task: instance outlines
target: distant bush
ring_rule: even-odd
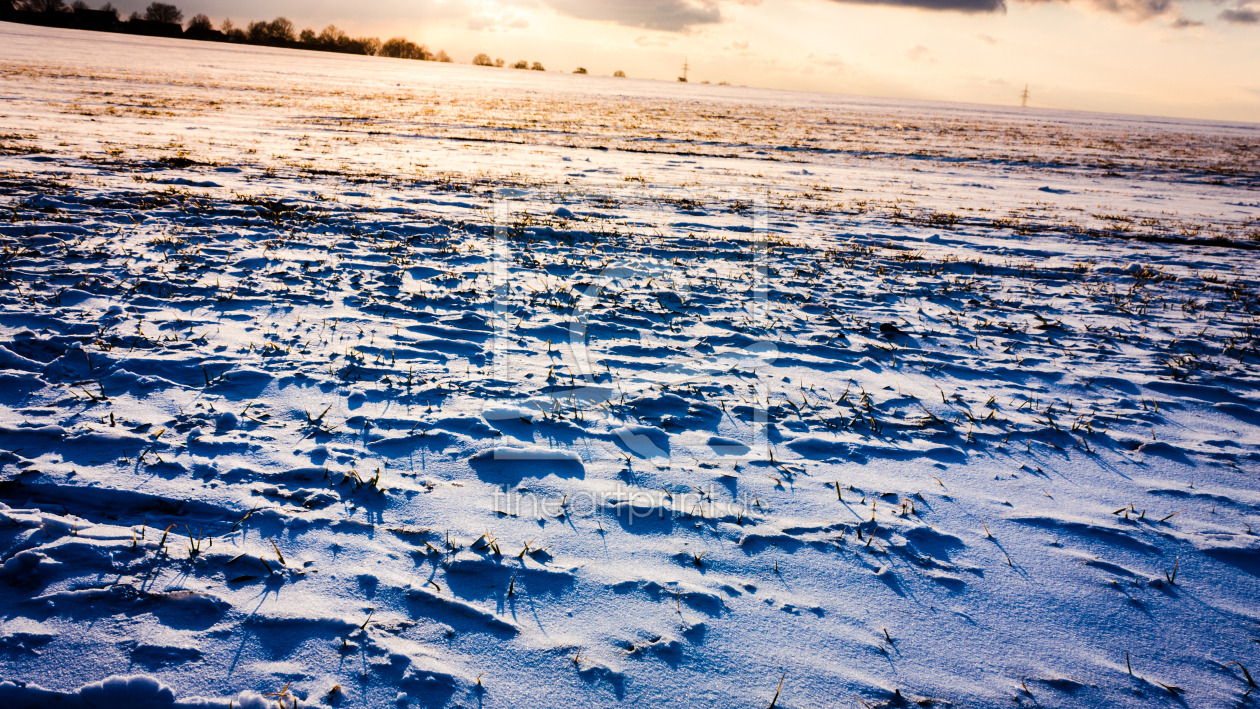
[[[531,69],[537,71],[545,71],[544,66],[539,62],[534,62]]]
[[[489,55],[484,53],[479,53],[472,59],[472,64],[476,66],[494,66],[493,62]]]
[[[208,32],[214,29],[212,21],[207,15],[198,13],[189,22],[187,29],[190,33]]]
[[[378,54],[380,56],[405,59],[432,61],[437,58],[424,45],[418,45],[401,37],[394,37],[382,44]]]
[[[588,70],[582,67],[579,67],[572,73],[577,74],[584,74],[582,75],[588,74]]]
[[[494,62],[494,66],[501,68],[505,66],[505,61],[501,58],[496,58]]]
[[[522,60],[517,62],[513,65],[513,69],[522,69],[527,70],[529,69],[529,65],[527,61]]]
[[[616,77],[621,78],[625,78],[626,76],[625,72],[621,70],[618,70],[614,72],[613,76]]]
[[[174,5],[165,3],[153,2],[145,9],[144,19],[151,22],[159,22],[175,24],[182,23],[183,17],[183,13]]]

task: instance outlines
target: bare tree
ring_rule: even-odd
[[[514,69],[523,69],[528,70],[529,66],[528,61],[522,60],[517,62],[513,66]]]
[[[294,27],[291,21],[283,17],[278,17],[268,24],[269,32],[272,39],[282,42],[291,42],[295,40],[295,34]]]
[[[335,26],[330,24],[322,30],[317,39],[318,44],[325,48],[334,48],[348,40],[346,33]]]
[[[146,8],[145,12],[144,19],[152,22],[173,23],[177,24],[182,23],[183,17],[183,13],[174,5],[165,3],[153,2]]]
[[[242,30],[236,27],[231,18],[225,18],[219,29],[233,42],[246,42],[247,38],[246,33]]]
[[[270,22],[256,21],[249,24],[245,32],[246,37],[248,42],[256,44],[277,45],[283,45],[295,41],[294,27],[291,21],[283,17],[279,17]]]
[[[618,70],[614,72],[613,76],[616,77],[621,78],[625,78],[626,76],[625,72],[621,70]]]
[[[505,60],[501,58],[496,58],[494,62],[495,67],[501,68],[505,66]]]
[[[440,50],[437,55],[437,59],[436,60],[440,62],[449,63],[453,61],[447,54],[444,50]]]
[[[248,24],[245,30],[245,34],[249,43],[260,44],[266,43],[270,39],[269,32],[269,23],[262,21],[253,21]]]
[[[541,63],[536,61],[532,65],[531,69],[537,71],[545,71],[544,67]]]
[[[198,33],[203,33],[213,31],[213,23],[207,15],[199,13],[194,16],[189,22],[187,29],[191,32]]]
[[[588,70],[583,67],[579,67],[572,73],[577,74],[581,74],[583,75],[588,74]]]
[[[493,62],[488,54],[482,53],[478,53],[474,58],[472,62],[474,66],[493,66]]]
[[[31,12],[43,12],[47,13],[64,12],[69,11],[63,0],[25,0],[21,2],[15,3],[16,9]]]
[[[369,55],[396,56],[391,53],[380,54],[382,52],[390,52],[403,51],[393,44],[387,49],[379,38],[369,37],[351,38],[342,30],[333,25],[328,25],[317,35],[311,30],[304,30],[298,39],[302,43],[316,50],[354,54]],[[294,42],[290,28],[290,35],[280,43]],[[389,41],[398,40],[405,43],[405,38],[395,38]]]

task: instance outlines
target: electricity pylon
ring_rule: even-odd
[[[1025,87],[1020,96],[1021,100],[1021,107],[1027,107],[1028,101],[1030,97],[1029,89],[1027,83]]]

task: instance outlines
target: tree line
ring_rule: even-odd
[[[206,14],[197,13],[184,26],[184,13],[174,4],[153,2],[142,13],[134,12],[125,20],[111,2],[93,10],[84,0],[75,0],[69,6],[62,0],[0,0],[0,20],[59,27],[183,38],[206,41],[216,41],[427,61],[453,62],[445,51],[433,51],[424,44],[417,44],[403,37],[395,37],[383,42],[377,37],[351,37],[332,24],[317,33],[312,29],[297,30],[291,21],[281,16],[269,21],[253,21],[240,28],[230,19],[225,19],[217,28]],[[502,58],[492,59],[488,54],[479,53],[471,61],[476,66],[504,67],[508,64]],[[541,63],[522,60],[512,64],[511,68],[546,71]],[[574,74],[588,74],[587,69],[579,67]],[[618,70],[613,76],[624,77],[624,72]]]
[[[317,33],[312,29],[297,30],[291,21],[282,16],[270,21],[253,21],[239,27],[230,19],[225,19],[217,28],[207,14],[196,14],[184,26],[184,13],[174,4],[153,2],[142,13],[136,12],[125,20],[111,2],[93,10],[84,0],[76,0],[68,6],[64,0],[0,0],[0,18],[12,21],[76,28],[238,43],[365,55],[392,56],[433,61],[453,61],[444,51],[435,52],[400,37],[384,42],[374,37],[351,37],[332,24]]]

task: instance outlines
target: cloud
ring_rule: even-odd
[[[634,41],[636,45],[646,48],[653,47],[665,47],[670,44],[669,40],[664,37],[650,37],[646,35],[643,35],[636,37]]]
[[[1003,13],[1007,10],[1004,0],[831,0],[834,2],[852,4],[879,5],[943,11],[955,11],[967,13]]]
[[[821,67],[833,73],[843,73],[848,69],[848,65],[842,60],[838,54],[832,53],[824,55],[819,55],[812,53],[808,55],[809,65],[801,70],[802,73],[812,74],[815,70],[815,66]]]
[[[467,20],[467,26],[470,30],[479,31],[501,32],[510,29],[521,29],[528,28],[530,24],[528,20],[518,17],[509,19],[504,17],[494,17],[484,14],[471,15]]]
[[[1244,6],[1226,9],[1219,16],[1221,20],[1234,24],[1260,24],[1260,10]]]
[[[825,55],[819,55],[811,53],[808,56],[809,61],[824,66],[845,66],[845,64],[838,54],[833,53]]]
[[[1146,20],[1178,12],[1177,0],[1014,0],[1026,4],[1047,4],[1052,3],[1083,4],[1105,12],[1127,16],[1139,20]],[[1006,0],[830,0],[837,3],[891,6],[938,11],[951,11],[967,13],[1005,13],[1007,8]],[[1243,9],[1238,15],[1245,17],[1250,15],[1252,11]],[[1188,21],[1173,26],[1194,26]]]
[[[187,16],[195,12],[204,12],[212,17],[216,23],[225,17],[232,17],[240,27],[252,20],[264,20],[280,16],[288,17],[299,27],[313,27],[316,31],[330,23],[349,28],[385,27],[380,32],[391,37],[393,27],[401,22],[419,23],[457,22],[466,20],[479,12],[474,4],[455,0],[380,0],[355,4],[325,0],[269,0],[263,3],[256,0],[166,0],[181,7]],[[143,10],[150,0],[113,0],[113,4],[123,9],[125,14],[135,9]],[[89,5],[95,7],[105,4],[103,0],[88,0]]]
[[[1181,16],[1172,22],[1171,27],[1175,29],[1186,29],[1196,27],[1200,27],[1204,25],[1203,22],[1191,20],[1183,16]]]
[[[718,0],[545,0],[545,3],[561,14],[580,19],[608,22],[625,26],[661,31],[685,33],[705,25],[719,24],[724,20]]]
[[[1009,44],[1004,40],[982,33],[978,33],[973,35],[978,40],[992,47],[1003,46]]]
[[[1089,0],[1089,4],[1104,11],[1120,14],[1143,20],[1165,15],[1178,9],[1174,0]]]
[[[935,61],[931,56],[930,50],[926,47],[922,45],[917,45],[906,52],[906,56],[912,61],[934,63]]]
[[[732,50],[742,52],[746,52],[749,46],[749,42],[745,40],[740,41],[733,41],[723,49],[727,50]]]

